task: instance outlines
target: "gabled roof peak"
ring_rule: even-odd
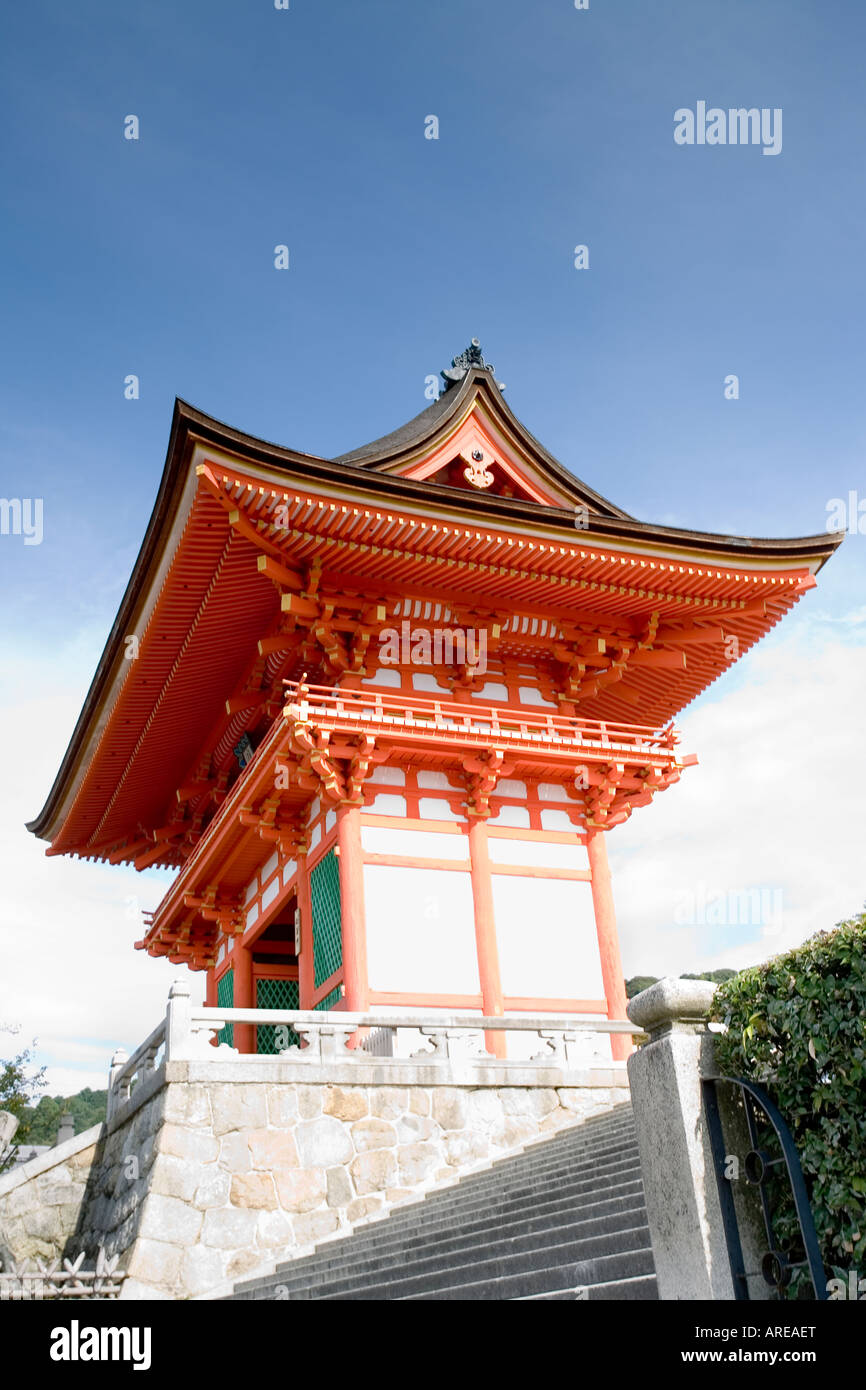
[[[450,369],[443,369],[440,374],[444,382],[444,391],[446,392],[462,381],[470,370],[477,369],[486,370],[495,378],[495,367],[483,359],[479,338],[473,338],[468,348],[452,360]],[[496,381],[496,385],[500,391],[504,392],[506,388],[504,383]]]

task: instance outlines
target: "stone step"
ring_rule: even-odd
[[[590,1200],[563,1203],[560,1197],[554,1196],[532,1208],[530,1212],[522,1213],[500,1224],[516,1233],[539,1231],[554,1227],[562,1218],[563,1206],[574,1220],[605,1215],[631,1204],[643,1207],[644,1199],[642,1182],[637,1178],[593,1193]],[[430,1229],[430,1239],[446,1237],[451,1232],[456,1231],[478,1238],[491,1227],[490,1218],[486,1215],[469,1222],[458,1219],[441,1221]],[[371,1236],[380,1223],[376,1223],[370,1232]],[[390,1222],[381,1222],[382,1227],[389,1226]]]
[[[636,1139],[632,1127],[600,1134],[593,1140],[584,1139],[579,1142],[574,1138],[558,1134],[545,1143],[534,1144],[528,1151],[512,1155],[506,1153],[496,1157],[492,1163],[497,1167],[506,1159],[509,1165],[508,1180],[517,1182],[519,1175],[529,1172],[541,1172],[560,1167],[564,1163],[584,1163],[605,1155],[626,1151],[637,1151]],[[476,1172],[470,1172],[460,1179],[461,1185],[471,1182],[492,1181],[495,1174],[489,1166]]]
[[[386,1218],[371,1222],[348,1236],[361,1246],[370,1241],[379,1241],[385,1224],[396,1237],[407,1231],[416,1234],[423,1230],[433,1231],[439,1228],[478,1229],[495,1221],[502,1222],[536,1216],[542,1217],[553,1208],[565,1207],[574,1212],[608,1195],[624,1195],[635,1190],[642,1191],[640,1168],[636,1160],[572,1180],[565,1178],[542,1185],[536,1190],[472,1193],[470,1201],[461,1195],[462,1184],[432,1193],[421,1202],[410,1202],[398,1207]],[[296,1261],[288,1261],[277,1268],[291,1267]]]
[[[361,1298],[404,1298],[447,1287],[533,1272],[542,1269],[590,1263],[597,1258],[614,1254],[629,1254],[646,1246],[649,1242],[645,1224],[604,1235],[554,1244],[547,1238],[540,1248],[524,1250],[507,1250],[491,1255],[483,1245],[462,1260],[445,1255],[426,1261],[404,1261],[380,1267],[372,1274],[350,1272],[336,1275],[325,1284],[312,1286],[307,1281],[299,1280],[294,1288],[288,1288],[286,1280],[274,1281],[288,1289],[288,1301],[345,1295]]]
[[[646,1232],[646,1214],[642,1205],[583,1221],[568,1220],[568,1212],[563,1212],[559,1223],[538,1232],[513,1233],[498,1228],[480,1240],[475,1236],[451,1236],[436,1242],[410,1242],[370,1249],[366,1258],[357,1258],[350,1249],[330,1259],[301,1262],[306,1268],[289,1271],[277,1281],[289,1291],[306,1287],[314,1288],[326,1283],[335,1283],[341,1278],[360,1279],[411,1268],[414,1275],[438,1268],[456,1268],[467,1262],[476,1262],[480,1256],[491,1259],[572,1245],[575,1259],[579,1257],[582,1242],[639,1228]]]
[[[452,1220],[472,1220],[483,1214],[491,1219],[503,1217],[516,1210],[530,1209],[551,1200],[553,1196],[578,1202],[583,1197],[601,1193],[607,1187],[640,1178],[640,1165],[635,1158],[583,1176],[571,1177],[567,1175],[514,1192],[497,1193],[495,1188],[455,1195],[454,1204],[443,1202],[444,1192],[431,1193],[423,1202],[407,1204],[396,1209],[388,1219],[394,1221],[396,1227],[434,1224],[446,1210]]]
[[[578,1206],[555,1197],[543,1204],[531,1215],[522,1215],[498,1227],[487,1215],[469,1224],[459,1219],[443,1221],[422,1236],[426,1242],[448,1241],[455,1233],[476,1240],[479,1249],[494,1228],[516,1236],[546,1231],[555,1233],[563,1224],[575,1223],[581,1219],[591,1220],[625,1210],[636,1212],[635,1225],[645,1219],[642,1184],[639,1178],[610,1189],[609,1194]],[[418,1227],[401,1228],[399,1233],[393,1232],[393,1219],[386,1219],[337,1240],[326,1242],[315,1254],[279,1264],[275,1273],[238,1283],[237,1293],[283,1284],[296,1273],[313,1277],[322,1262],[341,1259],[359,1261],[386,1240],[389,1245],[409,1239],[420,1240]]]
[[[540,1300],[553,1301],[654,1299],[657,1292],[631,1108],[626,1105],[558,1132],[453,1183],[337,1239],[324,1242],[312,1254],[280,1264],[274,1273],[237,1284],[233,1299],[307,1301]]]
[[[630,1114],[627,1118],[617,1119],[615,1123],[591,1128],[592,1121],[562,1126],[530,1142],[519,1153],[512,1155],[514,1163],[528,1162],[537,1157],[549,1155],[554,1156],[564,1148],[589,1149],[605,1141],[605,1136],[635,1139],[635,1130],[633,1120]]]
[[[636,1162],[621,1165],[594,1176],[586,1176],[574,1181],[564,1180],[543,1185],[536,1190],[504,1194],[495,1199],[490,1193],[474,1195],[471,1202],[457,1200],[458,1188],[432,1194],[424,1202],[406,1204],[381,1221],[372,1222],[350,1237],[360,1243],[380,1239],[382,1227],[387,1224],[395,1235],[407,1230],[414,1232],[436,1229],[442,1224],[461,1228],[470,1223],[474,1226],[534,1215],[542,1215],[553,1206],[575,1210],[629,1184],[640,1184],[640,1168]],[[447,1196],[454,1198],[451,1202],[442,1200]]]
[[[562,1125],[544,1134],[540,1134],[536,1140],[528,1141],[524,1151],[515,1158],[530,1158],[532,1155],[549,1151],[554,1152],[561,1146],[590,1146],[601,1141],[604,1135],[622,1134],[635,1136],[634,1120],[629,1106],[628,1113],[620,1117],[611,1115],[604,1124],[597,1123],[598,1118],[588,1121]]]
[[[592,1144],[585,1144],[580,1148],[561,1145],[555,1154],[544,1154],[542,1145],[537,1146],[540,1152],[536,1154],[503,1155],[492,1161],[497,1165],[507,1159],[510,1166],[505,1180],[516,1185],[525,1175],[538,1175],[560,1170],[564,1167],[584,1166],[625,1153],[637,1153],[637,1143],[633,1136],[613,1136]],[[466,1175],[460,1179],[461,1186],[471,1183],[481,1184],[496,1182],[496,1169],[488,1167]]]
[[[658,1300],[658,1290],[655,1275],[646,1275],[610,1281],[604,1283],[560,1290],[548,1293],[535,1294],[523,1296],[519,1301],[610,1301]]]
[[[423,1301],[433,1299],[462,1300],[515,1300],[562,1288],[565,1283],[571,1287],[592,1286],[639,1276],[655,1275],[652,1253],[647,1240],[646,1246],[625,1252],[602,1255],[596,1258],[564,1266],[553,1265],[515,1271],[503,1260],[493,1274],[469,1269],[464,1272],[477,1277],[442,1284],[439,1288],[397,1292],[397,1285],[381,1286],[363,1293],[322,1295],[323,1299],[397,1299],[409,1301]]]
[[[373,1258],[380,1259],[393,1252],[399,1255],[474,1245],[478,1249],[486,1240],[497,1239],[548,1238],[560,1231],[616,1218],[623,1213],[631,1213],[633,1225],[646,1220],[642,1188],[636,1183],[632,1192],[595,1201],[577,1209],[569,1203],[550,1202],[541,1215],[519,1216],[507,1222],[476,1222],[471,1227],[457,1221],[424,1230],[404,1230],[398,1233],[393,1232],[388,1221],[380,1222],[380,1231],[370,1233],[371,1239],[360,1244],[354,1238],[350,1248],[344,1241],[325,1246],[315,1255],[302,1262],[306,1268],[332,1267],[349,1260],[355,1265]],[[290,1265],[286,1272],[294,1272],[295,1265]]]
[[[497,1166],[508,1159],[506,1154],[490,1168],[460,1177],[456,1182],[454,1190],[464,1194],[475,1194],[490,1190],[500,1191],[523,1191],[531,1185],[537,1186],[556,1179],[560,1176],[574,1178],[628,1161],[639,1161],[637,1146],[619,1145],[575,1157],[564,1153],[558,1162],[522,1166],[514,1171],[497,1175]],[[428,1201],[437,1195],[436,1191],[429,1193]]]
[[[534,1192],[547,1190],[552,1181],[574,1185],[593,1177],[603,1182],[608,1174],[614,1174],[625,1168],[639,1168],[639,1156],[636,1149],[611,1152],[573,1164],[565,1162],[539,1172],[524,1170],[516,1178],[510,1174],[497,1177],[496,1168],[477,1174],[464,1176],[447,1188],[430,1191],[426,1196],[423,1204],[425,1211],[446,1203],[456,1208],[490,1201],[492,1194],[502,1202],[529,1196]]]

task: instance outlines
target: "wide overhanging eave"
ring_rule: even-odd
[[[548,529],[568,537],[572,544],[591,544],[594,538],[631,543],[644,551],[653,546],[715,557],[717,563],[743,567],[754,560],[801,564],[816,574],[842,541],[844,533],[830,533],[787,539],[736,537],[659,526],[620,516],[591,515],[592,532],[575,531],[573,514],[566,509],[483,495],[467,495],[466,491],[413,480],[282,448],[236,430],[177,399],[163,474],[154,507],[132,574],[61,765],[42,810],[26,827],[42,839],[51,839],[58,810],[79,765],[117,664],[125,634],[134,629],[134,618],[164,551],[161,539],[167,534],[181,495],[196,442],[235,455],[240,470],[261,465],[288,479],[347,487],[392,504],[397,498],[465,512],[469,501],[476,520]],[[455,410],[473,387],[469,380],[454,392]]]

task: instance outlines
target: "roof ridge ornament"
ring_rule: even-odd
[[[489,372],[495,378],[495,367],[483,359],[479,339],[473,338],[468,348],[452,360],[450,369],[443,369],[440,374],[445,382],[444,388],[446,392],[461,381],[472,368],[480,368]],[[500,391],[506,390],[505,383],[496,381],[495,383]]]

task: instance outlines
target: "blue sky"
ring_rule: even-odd
[[[425,407],[424,384],[477,334],[518,415],[554,454],[595,488],[641,518],[745,535],[802,535],[823,529],[829,498],[866,492],[863,337],[866,109],[861,92],[866,12],[858,0],[593,0],[583,13],[569,0],[409,3],[404,0],[293,0],[287,12],[264,0],[60,6],[34,0],[5,14],[0,73],[5,104],[0,193],[4,331],[0,385],[0,496],[44,498],[44,543],[0,536],[2,694],[8,738],[19,735],[38,680],[47,699],[38,738],[46,756],[8,803],[7,853],[25,855],[20,824],[39,810],[112,621],[148,519],[162,466],[175,394],[246,431],[327,457],[381,434]],[[850,671],[847,653],[863,654],[864,539],[851,535],[801,612],[765,644],[787,673],[786,643],[800,643],[801,669]],[[783,109],[783,149],[775,158],[754,147],[680,147],[673,142],[674,110],[699,102]],[[747,662],[697,707],[744,698],[764,668]],[[290,246],[290,270],[274,270],[274,245]],[[140,400],[123,399],[126,374],[140,377]],[[139,116],[140,140],[122,138],[126,115]],[[723,398],[726,374],[740,376],[740,399]],[[589,270],[573,268],[575,244],[589,246]],[[626,968],[652,969],[651,952],[635,952]],[[439,116],[439,140],[424,139],[425,116]],[[629,826],[621,855],[640,840]]]

